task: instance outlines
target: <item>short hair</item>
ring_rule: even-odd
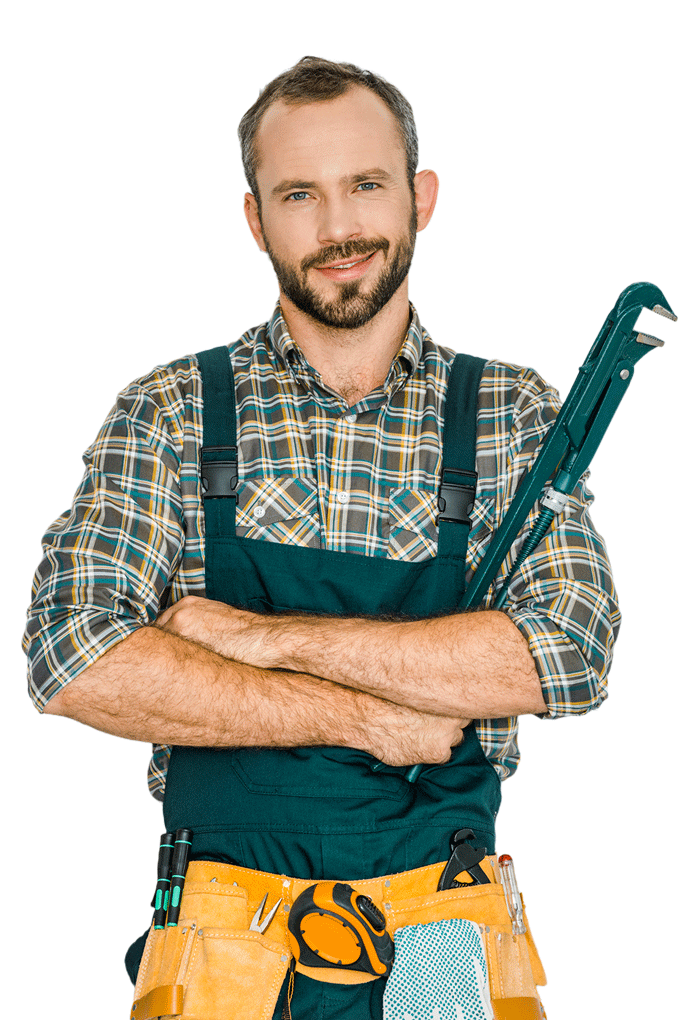
[[[280,100],[289,105],[301,105],[332,100],[345,94],[353,87],[369,88],[383,100],[395,117],[405,150],[409,183],[412,189],[418,161],[418,141],[412,107],[399,90],[380,76],[350,63],[338,63],[314,56],[305,56],[294,66],[273,79],[261,92],[257,100],[242,117],[238,129],[245,175],[249,186],[259,205],[260,199],[256,176],[260,161],[256,146],[256,134],[264,113],[275,102]]]

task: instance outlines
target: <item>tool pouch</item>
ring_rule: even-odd
[[[269,1020],[290,962],[290,953],[284,944],[247,929],[247,894],[245,889],[234,885],[186,883],[178,927],[149,932],[135,990],[135,1000],[130,1014],[131,1020],[149,1020],[153,1018],[179,1015],[186,1020]]]
[[[188,868],[178,927],[149,932],[137,980],[131,1020],[152,1020],[157,1017],[180,1016],[185,1020],[270,1020],[291,961],[287,919],[291,904],[314,882],[264,873],[213,862],[192,862]],[[480,864],[491,880],[489,884],[435,891],[444,863],[394,875],[351,882],[352,886],[372,899],[385,916],[388,931],[394,937],[396,929],[454,918],[467,919],[480,927],[488,963],[490,993],[495,1020],[541,1020],[543,1014],[535,985],[545,984],[545,976],[527,923],[527,934],[513,935],[502,886],[498,883],[489,857]],[[265,892],[284,901],[264,936],[247,927]],[[373,977],[346,969],[309,971],[309,977],[341,984],[353,984]]]
[[[458,1020],[494,1020],[490,999],[486,955],[479,926],[465,919],[447,919],[422,925],[407,926],[396,931],[394,964],[384,991],[383,1008],[384,1020],[401,1020],[406,1013],[414,1020],[430,1020],[438,1012],[440,1017],[454,1017]]]
[[[496,882],[488,857],[481,865],[491,879],[491,883],[400,898],[398,893],[382,904],[388,927],[392,933],[412,925],[425,925],[448,918],[466,919],[478,925],[483,939],[488,969],[488,980],[494,1020],[541,1020],[543,1013],[536,986],[546,984],[545,974],[524,912],[526,933],[519,935],[512,934],[512,926],[507,910],[502,885]]]

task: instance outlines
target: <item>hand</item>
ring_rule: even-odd
[[[423,713],[391,702],[370,698],[367,716],[367,742],[361,746],[387,765],[398,766],[417,764],[444,764],[450,759],[451,748],[463,741],[463,730],[472,720]]]
[[[273,656],[273,641],[268,639],[272,626],[271,618],[235,608],[224,603],[195,596],[186,596],[163,612],[156,621],[156,627],[203,646],[228,659],[263,668],[274,668],[278,665]]]

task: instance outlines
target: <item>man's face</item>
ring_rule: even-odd
[[[327,327],[354,330],[370,321],[389,301],[406,280],[414,250],[418,219],[413,185],[407,179],[405,151],[394,116],[380,98],[365,88],[356,88],[336,100],[293,107],[277,102],[265,113],[256,137],[260,164],[257,174],[260,196],[261,247],[269,253],[282,293],[300,310]]]

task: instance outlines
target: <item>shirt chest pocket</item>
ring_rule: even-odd
[[[434,557],[437,553],[437,528],[438,506],[436,492],[403,488],[391,490],[389,501],[388,524],[388,555],[393,558],[406,560],[412,562]]]
[[[394,558],[415,561],[437,556],[438,546],[438,494],[435,492],[402,488],[393,490],[390,495],[388,520],[389,536],[389,555]],[[489,498],[476,499],[470,515],[471,525],[468,542],[468,561],[477,562],[487,544],[494,530],[494,500]]]
[[[495,500],[490,497],[477,498],[470,516],[471,526],[468,539],[467,558],[468,567],[476,569],[480,563],[496,530],[496,507]],[[470,576],[468,570],[468,581]]]
[[[320,547],[320,533],[318,491],[314,479],[285,476],[277,476],[245,480],[239,485],[236,512],[236,535],[241,537],[309,547]]]

